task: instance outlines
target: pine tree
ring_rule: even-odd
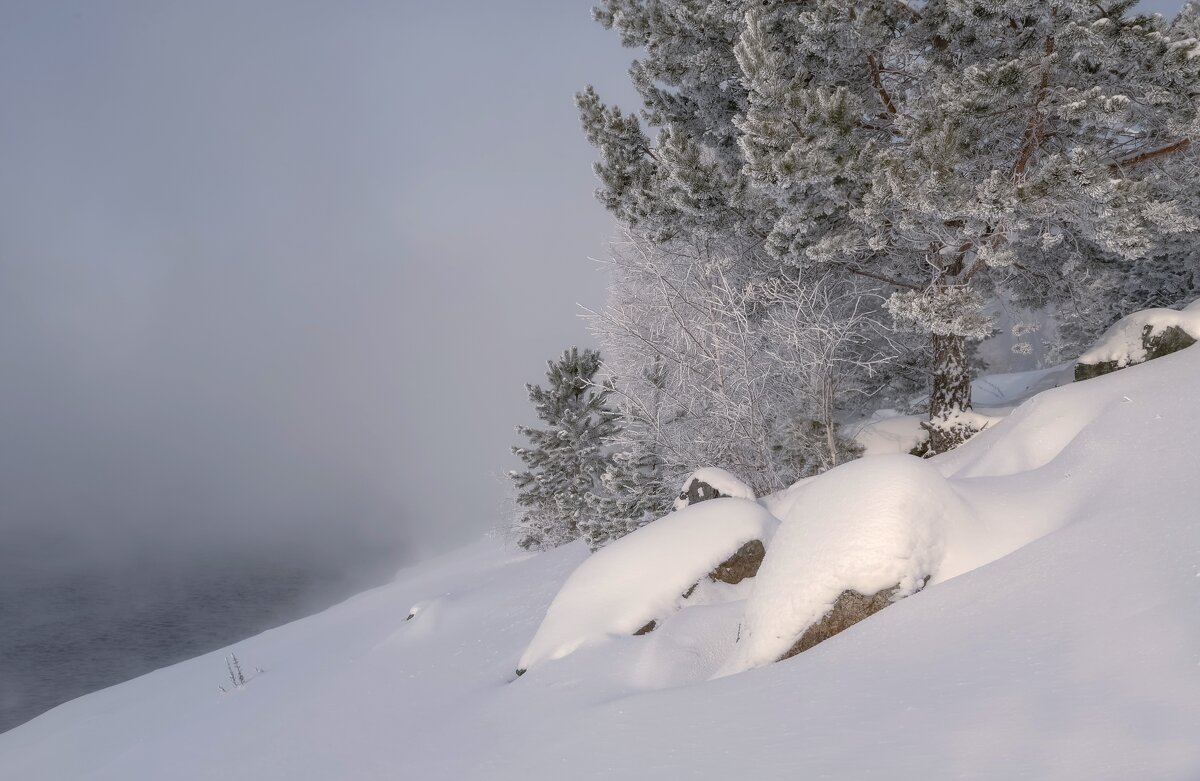
[[[1173,31],[1161,18],[1134,14],[1135,0],[932,0],[918,5],[896,0],[819,0],[711,3],[700,0],[609,0],[596,16],[647,54],[632,70],[656,138],[641,129],[636,118],[602,106],[590,90],[579,97],[587,136],[600,150],[601,198],[617,216],[661,241],[717,238],[728,241],[747,281],[780,265],[801,276],[831,272],[872,281],[890,293],[889,312],[931,340],[929,423],[932,452],[947,450],[969,435],[972,344],[994,332],[987,310],[998,298],[1044,307],[1096,293],[1096,260],[1106,255],[1127,266],[1200,226],[1178,159],[1192,163],[1200,64],[1186,14]]]
[[[737,140],[736,117],[745,110],[747,95],[733,50],[742,22],[742,12],[735,3],[712,3],[705,0],[605,0],[592,14],[604,27],[618,31],[623,45],[640,49],[645,53],[631,68],[631,79],[643,102],[642,117],[658,131],[653,139],[642,127],[637,116],[603,104],[592,86],[575,96],[586,135],[601,155],[594,168],[602,185],[597,198],[626,225],[655,240],[717,238],[738,248],[747,267],[768,261],[759,239],[771,225],[774,204],[751,188]]]
[[[612,467],[611,442],[619,430],[616,416],[607,406],[608,388],[595,382],[601,363],[597,351],[572,347],[547,365],[548,386],[527,385],[528,394],[538,418],[548,425],[543,429],[518,425],[517,432],[529,440],[529,447],[513,447],[513,452],[525,463],[525,470],[509,472],[517,491],[518,516],[514,525],[518,544],[527,549],[546,549],[577,539],[587,531],[592,536],[601,536],[597,530],[604,525],[597,515],[597,492],[601,490],[603,477]]]
[[[1200,39],[1200,2],[1196,0],[1186,0],[1178,14],[1171,23],[1171,33],[1181,38]]]
[[[1200,64],[1158,17],[1134,16],[1131,1],[1101,4],[1080,0],[940,0],[916,10],[901,2],[827,2],[773,5],[751,14],[738,51],[750,90],[751,109],[742,125],[753,174],[789,205],[766,244],[779,259],[823,263],[888,280],[899,290],[890,300],[892,315],[931,335],[935,351],[930,409],[933,452],[951,448],[969,432],[957,422],[970,405],[969,343],[991,333],[985,303],[998,294],[1069,289],[1087,274],[1089,244],[1126,262],[1142,257],[1165,237],[1197,229],[1196,211],[1179,198],[1182,182],[1161,175],[1166,157],[1187,155],[1197,115],[1193,96]]]

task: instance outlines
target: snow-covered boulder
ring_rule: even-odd
[[[849,463],[806,482],[790,500],[782,525],[766,555],[747,604],[744,630],[735,650],[717,675],[726,675],[779,660],[787,655],[810,629],[829,616],[844,593],[851,592],[866,598],[877,610],[881,599],[888,603],[919,591],[931,576],[936,577],[945,554],[947,537],[965,538],[955,527],[970,526],[972,512],[932,464],[910,456],[876,456]],[[847,614],[870,615],[862,605],[846,604]],[[844,621],[845,616],[831,616],[831,626]]]
[[[1200,300],[1179,311],[1168,309],[1148,309],[1129,315],[1110,327],[1096,344],[1079,358],[1075,368],[1075,380],[1080,381],[1093,378],[1170,354],[1195,344],[1200,334]]]
[[[710,499],[724,497],[740,498],[752,500],[756,498],[754,491],[741,479],[724,469],[713,467],[707,467],[695,471],[686,478],[679,496],[673,504],[676,510]]]
[[[740,498],[725,498],[682,509],[643,527],[595,552],[571,574],[549,607],[545,617],[518,664],[520,673],[546,660],[560,658],[612,636],[627,636],[647,628],[650,622],[658,622],[679,608],[686,592],[753,541],[768,543],[778,525],[777,519],[758,503]]]

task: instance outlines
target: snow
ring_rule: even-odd
[[[693,472],[682,482],[684,492],[693,480],[699,480],[709,485],[718,491],[722,497],[731,497],[752,500],[756,498],[754,491],[743,481],[735,475],[728,471],[717,467],[704,467]],[[688,506],[686,499],[681,497],[675,500],[674,507],[678,510]]]
[[[595,552],[576,569],[555,598],[535,636],[518,663],[518,669],[527,670],[547,660],[557,659],[610,637],[630,635],[652,620],[658,621],[678,609],[684,593],[750,540],[769,541],[777,525],[775,517],[754,501],[738,498],[717,498],[685,508],[649,524]]]
[[[1014,373],[993,374],[978,378],[972,383],[972,401],[975,406],[983,408],[992,408],[1006,406],[1026,399],[1043,391],[1073,382],[1073,363],[1069,362],[1046,368]]]
[[[1074,363],[1064,363],[1052,367],[1021,372],[988,375],[976,379],[972,386],[973,413],[970,418],[960,417],[959,421],[978,429],[988,428],[1012,412],[1016,404],[1046,390],[1073,382]],[[921,425],[928,419],[926,415],[903,415],[892,409],[876,410],[866,419],[846,427],[847,431],[863,448],[863,456],[908,453],[927,437]]]
[[[927,415],[902,415],[894,410],[888,409],[876,411],[861,423],[847,427],[855,440],[863,449],[862,456],[908,453],[927,436],[921,424],[927,419]]]
[[[1000,485],[1001,500],[972,490],[971,477],[1013,478],[1049,465],[1113,401],[1107,396],[1072,389],[1067,395],[1077,401],[1070,405],[1055,404],[1056,394],[1044,393],[1023,404],[999,434],[989,432],[1005,419],[1008,410],[991,408],[991,414],[961,413],[951,422],[967,422],[990,435],[975,435],[978,441],[929,463],[912,457],[877,454],[889,448],[883,434],[889,430],[902,434],[910,418],[884,418],[859,436],[868,446],[866,456],[770,498],[764,502],[784,523],[766,556],[746,608],[745,628],[734,652],[717,674],[727,675],[774,662],[784,655],[807,629],[822,618],[845,589],[868,595],[898,585],[897,600],[915,593],[926,576],[933,585],[991,562],[1058,528],[1063,521],[1055,497],[1037,496],[1045,507],[1023,506],[1024,493]],[[991,400],[1001,402],[1019,397],[1030,388],[1063,381],[1065,366],[985,379]],[[960,489],[976,501],[964,502]]]
[[[932,465],[916,457],[900,455],[860,459],[839,467],[808,483],[792,505],[764,560],[746,608],[745,629],[734,654],[717,674],[727,675],[778,660],[809,626],[821,619],[844,589],[867,595],[898,585],[897,599],[916,592],[927,577],[939,575],[949,523],[970,524],[971,512]]]
[[[1104,362],[1116,362],[1118,369],[1147,360],[1142,336],[1146,328],[1150,328],[1150,334],[1157,334],[1175,325],[1194,338],[1200,337],[1200,300],[1190,304],[1182,310],[1160,309],[1148,309],[1134,313],[1122,319],[1108,329],[1098,342],[1078,359],[1078,363],[1092,365]]]
[[[961,523],[946,521],[938,579],[923,590],[792,659],[709,681],[731,652],[757,584],[706,585],[648,636],[614,636],[514,678],[513,670],[559,589],[589,556],[580,544],[529,556],[489,540],[400,573],[395,581],[309,618],[68,703],[0,736],[0,778],[45,781],[351,780],[413,778],[512,781],[753,777],[757,781],[803,778],[1042,779],[1109,781],[1200,778],[1200,482],[1195,479],[1196,442],[1200,441],[1200,350],[1187,350],[1120,372],[1042,393],[956,451],[920,465],[915,480],[939,485],[926,466],[945,479],[938,496],[957,497],[972,515]],[[236,653],[245,669],[265,669],[239,691],[221,694],[228,653]],[[816,478],[762,501],[783,513],[828,478]],[[767,554],[779,551],[792,518],[781,527]],[[736,499],[700,503],[688,513]]]

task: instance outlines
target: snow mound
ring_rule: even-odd
[[[719,677],[776,661],[787,652],[808,627],[823,618],[843,591],[852,590],[868,596],[899,584],[898,598],[915,593],[929,576],[937,577],[944,554],[949,524],[971,524],[972,513],[943,476],[931,464],[910,456],[880,456],[848,463],[810,481],[795,496],[762,565],[746,607],[745,627],[735,651],[718,672]]]
[[[696,470],[683,481],[683,492],[674,503],[676,511],[689,506],[686,497],[686,490],[693,480],[699,480],[711,486],[719,492],[721,496],[751,500],[755,500],[756,496],[753,490],[743,481],[735,475],[723,469],[715,467],[707,467]]]
[[[943,473],[958,479],[964,478],[1009,476],[1038,469],[1050,463],[1090,425],[1105,406],[1112,404],[1114,400],[1101,396],[1084,396],[1076,393],[1077,403],[1067,405],[1054,403],[1058,396],[1048,393],[1029,400],[1007,418],[1005,427],[997,434],[987,431],[980,433],[980,446],[958,449],[939,458],[937,462]]]
[[[660,620],[678,608],[683,593],[733,554],[742,545],[753,540],[769,541],[779,521],[756,502],[738,498],[721,498],[690,506],[653,522],[595,552],[573,572],[551,604],[542,623],[519,662],[518,669],[527,670],[544,661],[557,659],[612,636],[628,636],[652,621]]]
[[[856,426],[850,426],[854,440],[863,448],[862,455],[867,456],[898,454],[907,454],[927,436],[921,425],[928,417],[924,415],[902,415],[891,408],[876,411]]]
[[[1098,342],[1078,359],[1078,363],[1091,365],[1108,362],[1115,362],[1118,368],[1139,364],[1147,360],[1144,336],[1153,337],[1172,327],[1178,327],[1194,339],[1200,337],[1200,302],[1196,301],[1180,311],[1162,308],[1148,309],[1134,313],[1122,319],[1108,329]]]

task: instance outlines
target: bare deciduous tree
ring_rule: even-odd
[[[889,357],[885,350],[887,331],[878,313],[883,299],[858,287],[823,278],[801,282],[777,272],[758,280],[744,278],[736,255],[713,243],[655,243],[628,231],[607,262],[611,274],[610,297],[604,309],[588,312],[591,328],[602,344],[614,405],[625,419],[624,444],[654,455],[662,478],[671,483],[699,466],[720,466],[744,477],[759,492],[774,490],[839,463],[854,449],[838,433],[841,418],[878,385],[876,370]]]

